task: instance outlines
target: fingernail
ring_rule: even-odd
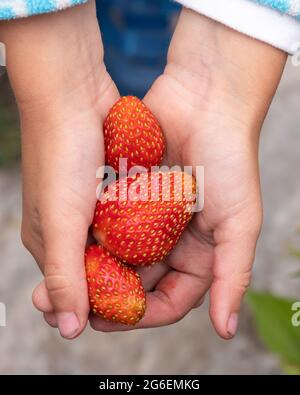
[[[236,313],[232,313],[229,318],[227,325],[227,332],[230,337],[234,337],[237,331],[238,325],[238,314]]]
[[[71,312],[73,313],[56,313],[58,328],[62,337],[70,339],[74,337],[79,329],[79,322],[77,317],[75,313]]]

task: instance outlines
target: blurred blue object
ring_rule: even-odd
[[[162,72],[165,66],[168,48],[177,19],[179,14],[180,8],[176,3],[169,0],[97,0],[97,13],[101,28],[105,50],[105,61],[109,72],[116,83],[122,95],[132,94],[142,98],[153,82]]]

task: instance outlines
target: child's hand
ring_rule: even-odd
[[[35,306],[44,313],[49,325],[58,326],[62,335],[68,338],[76,337],[84,328],[88,319],[89,310],[84,263],[84,253],[89,225],[92,221],[96,200],[96,168],[104,163],[102,132],[102,123],[109,109],[118,98],[118,93],[106,71],[103,61],[103,51],[93,3],[89,1],[87,5],[72,8],[62,12],[11,22],[3,30],[7,47],[8,69],[20,110],[22,129],[23,169],[23,189],[24,195],[22,237],[25,245],[33,255],[46,278],[36,290],[33,298]]]
[[[166,71],[156,82],[144,100],[161,122],[167,141],[167,151],[166,164],[171,165],[203,165],[205,169],[205,209],[196,215],[174,251],[168,259],[166,265],[140,270],[149,290],[156,289],[148,294],[146,316],[137,327],[142,328],[171,324],[185,316],[192,308],[201,305],[206,293],[210,288],[210,315],[217,332],[224,338],[231,338],[236,332],[241,300],[249,284],[257,239],[261,228],[262,213],[258,166],[258,142],[260,129],[280,78],[286,57],[283,53],[265,44],[260,43],[199,15],[185,10],[182,15],[172,42]],[[90,319],[94,329],[108,331],[129,329],[123,326],[110,324],[94,316]]]

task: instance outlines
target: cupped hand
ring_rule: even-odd
[[[166,137],[167,151],[165,162],[169,165],[192,166],[195,172],[197,166],[203,166],[205,172],[204,195],[204,209],[196,214],[174,250],[165,262],[155,267],[140,269],[147,292],[147,308],[145,317],[135,328],[156,327],[173,323],[181,319],[192,309],[201,305],[208,290],[210,290],[210,316],[217,333],[225,339],[232,338],[236,332],[241,301],[250,281],[255,249],[261,226],[262,214],[258,164],[258,148],[259,132],[278,83],[286,57],[283,53],[231,30],[185,9],[179,21],[169,52],[168,64],[164,73],[155,83],[145,98],[145,102],[159,119]],[[92,327],[97,330],[108,331],[132,329],[121,325],[110,324],[93,315],[91,319]]]
[[[99,166],[104,164],[104,153],[102,128],[103,120],[110,108],[118,98],[118,93],[103,64],[103,49],[93,1],[84,5],[53,14],[40,16],[29,19],[11,22],[5,30],[8,52],[8,69],[19,107],[22,127],[23,215],[22,238],[25,245],[35,258],[45,277],[34,293],[33,302],[38,309],[43,312],[47,321],[51,326],[58,327],[62,336],[68,338],[73,338],[80,334],[86,325],[90,308],[88,300],[84,260],[84,253],[87,240],[89,227],[92,221],[96,200],[96,185],[101,181],[96,179],[96,171]]]

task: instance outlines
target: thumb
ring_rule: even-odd
[[[86,325],[90,308],[89,307],[84,260],[84,254],[87,237],[87,230],[76,237],[74,233],[56,229],[55,232],[48,232],[45,253],[44,271],[45,279],[44,284],[39,286],[34,293],[33,298],[34,303],[37,308],[47,313],[51,310],[55,313],[57,325],[62,337],[71,339],[79,335],[84,329]]]
[[[222,242],[215,247],[214,266],[213,272],[214,276],[210,294],[210,316],[213,324],[218,334],[225,339],[230,339],[236,334],[240,307],[243,297],[250,283],[252,266],[253,264],[258,233],[257,235],[238,237],[226,242]]]

